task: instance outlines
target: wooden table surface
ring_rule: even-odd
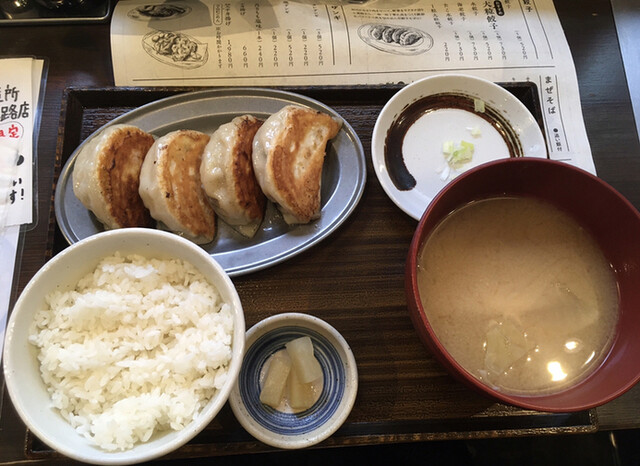
[[[466,390],[448,377],[433,360],[427,369],[413,366],[400,356],[394,364],[394,356],[414,352],[431,361],[411,331],[403,290],[404,257],[416,222],[401,212],[384,194],[369,164],[367,185],[360,205],[343,227],[320,245],[276,267],[234,280],[249,316],[247,326],[271,314],[289,311],[308,312],[327,320],[346,334],[354,347],[372,341],[366,339],[382,325],[406,341],[379,340],[389,356],[389,361],[371,360],[365,347],[356,357],[361,374],[358,402],[369,407],[357,411],[355,423],[366,424],[374,436],[376,417],[397,417],[418,422],[421,414],[412,412],[412,398],[425,395],[412,379],[430,370],[443,379],[448,390],[467,395]],[[640,149],[609,0],[588,0],[580,3],[557,0],[556,5],[576,66],[585,122],[598,175],[640,208]],[[48,58],[49,70],[38,147],[38,225],[24,235],[22,259],[14,293],[18,294],[45,261],[50,242],[49,225],[55,162],[64,92],[70,86],[97,88],[113,86],[108,24],[0,27],[0,56],[19,56],[30,55]],[[595,424],[601,430],[640,427],[640,385],[616,400],[594,410]],[[6,427],[16,419],[6,395],[0,423],[0,461],[24,458],[24,430]],[[490,404],[470,392],[469,416],[482,405],[491,410]],[[361,313],[360,326],[349,323],[348,313]],[[368,155],[371,134],[359,134]],[[412,438],[399,434],[395,438],[404,442]],[[383,441],[393,441],[394,436],[380,436]],[[446,390],[437,395],[446,399],[449,395]]]

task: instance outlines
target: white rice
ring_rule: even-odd
[[[229,303],[224,303],[216,289],[190,264],[175,260],[149,260],[139,256],[121,257],[117,254],[103,260],[94,271],[80,280],[75,290],[67,292],[54,292],[47,296],[48,309],[37,311],[29,341],[39,348],[41,374],[51,396],[52,403],[80,434],[88,438],[107,451],[123,451],[149,439],[155,431],[180,430],[193,420],[225,382],[232,351],[233,311]]]

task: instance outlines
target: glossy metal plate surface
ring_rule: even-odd
[[[359,202],[366,182],[366,165],[363,147],[353,128],[332,109],[317,101],[297,94],[269,89],[231,88],[200,91],[174,96],[151,103],[118,117],[104,127],[115,124],[132,124],[158,137],[177,129],[190,129],[211,133],[219,126],[242,114],[250,114],[263,119],[287,105],[294,104],[322,111],[343,120],[342,128],[336,137],[328,143],[322,179],[322,212],[320,218],[306,225],[288,226],[273,204],[268,203],[265,218],[254,238],[244,238],[218,218],[216,238],[202,247],[213,256],[231,276],[238,276],[266,268],[281,262],[313,246],[332,233],[348,218]],[[78,147],[64,165],[55,191],[55,213],[59,228],[70,244],[102,231],[104,227],[80,202],[73,193],[72,171],[79,149],[104,128],[102,127]]]

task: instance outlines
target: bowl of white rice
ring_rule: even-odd
[[[245,325],[242,305],[232,282],[219,264],[200,247],[176,235],[153,229],[130,228],[100,233],[74,244],[50,260],[30,281],[15,304],[8,321],[3,355],[4,373],[8,391],[16,410],[28,428],[47,445],[70,458],[93,464],[133,464],[163,456],[185,444],[209,424],[226,402],[239,373],[244,353]]]

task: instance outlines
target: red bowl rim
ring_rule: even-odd
[[[563,169],[580,173],[607,190],[636,215],[640,223],[640,213],[630,201],[602,179],[580,168],[563,162],[546,159],[524,157],[491,161],[475,167],[463,173],[452,181],[434,197],[425,210],[419,221],[410,245],[406,265],[406,287],[407,297],[414,306],[409,305],[412,322],[417,325],[416,319],[420,321],[422,328],[428,335],[427,342],[419,329],[415,328],[419,337],[451,374],[464,383],[491,398],[526,409],[550,412],[573,412],[591,409],[612,401],[632,388],[640,379],[640,371],[632,380],[608,394],[590,402],[568,404],[561,407],[547,404],[546,401],[552,399],[556,396],[577,389],[588,381],[600,368],[595,369],[591,374],[577,383],[557,392],[537,394],[517,394],[501,392],[493,389],[463,368],[447,350],[436,335],[425,314],[419,295],[417,280],[417,258],[419,249],[423,243],[422,237],[425,224],[441,198],[445,196],[451,188],[477,172],[501,164],[544,164],[555,165]],[[608,360],[608,354],[603,361]]]

